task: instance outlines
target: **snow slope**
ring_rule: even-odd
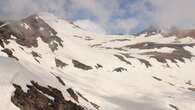
[[[65,20],[56,17],[47,13],[42,13],[34,17],[38,20],[41,19],[56,31],[56,36],[62,40],[62,46],[58,45],[56,50],[52,51],[48,45],[52,44],[56,44],[60,43],[56,41],[46,42],[40,37],[37,38],[38,46],[28,47],[17,42],[18,37],[13,35],[10,39],[7,39],[8,43],[3,42],[4,47],[0,47],[2,51],[6,48],[11,50],[13,53],[12,55],[18,59],[18,61],[8,58],[9,54],[4,51],[0,52],[0,55],[5,57],[0,57],[0,68],[1,72],[0,76],[1,92],[0,107],[5,110],[17,110],[19,109],[12,103],[10,99],[15,89],[12,84],[20,85],[22,89],[27,91],[26,85],[31,84],[30,81],[34,81],[45,87],[48,85],[56,88],[61,91],[66,100],[70,100],[75,103],[87,109],[114,110],[195,110],[195,105],[191,104],[195,102],[195,76],[193,68],[195,65],[194,54],[195,56],[195,39],[190,37],[178,38],[174,36],[165,37],[161,34],[157,34],[147,37],[143,34],[138,36],[132,35],[108,35],[94,34],[86,31],[74,24]],[[84,95],[89,101],[87,101],[80,97],[78,103],[67,93],[67,89],[70,87]],[[22,27],[28,31],[32,30],[31,24],[28,24],[24,19]],[[55,76],[60,77],[65,82],[66,86],[63,86]],[[39,31],[48,30],[44,27],[40,27]],[[91,104],[90,101],[98,105]]]

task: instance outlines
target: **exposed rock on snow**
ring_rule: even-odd
[[[89,70],[94,69],[92,67],[84,64],[76,60],[72,60],[72,62],[74,66],[74,67],[85,70]]]
[[[37,38],[40,37],[44,42],[48,44],[52,51],[55,51],[58,46],[61,46],[62,48],[62,42],[61,38],[60,38],[56,36],[57,32],[53,29],[41,19],[36,19],[36,15],[34,15],[27,18],[22,20],[23,21],[14,22],[8,24],[3,27],[0,28],[0,39],[4,41],[6,43],[8,43],[7,39],[12,39],[11,35],[12,36],[16,37],[15,38],[14,40],[19,44],[28,47],[38,47],[38,45]],[[28,23],[28,28],[29,26],[30,30],[26,30],[26,28],[21,27],[20,24],[21,22],[24,23],[22,22]],[[44,27],[44,30],[42,31],[39,30],[39,27]],[[52,43],[52,42],[56,42],[57,43]],[[52,32],[52,36],[51,34]]]
[[[127,71],[127,69],[122,67],[121,67],[117,67],[119,68],[116,68],[112,71],[119,72]]]
[[[24,92],[20,86],[15,84],[13,84],[16,90],[15,90],[14,94],[11,99],[13,103],[17,106],[22,110],[84,110],[84,108],[72,102],[67,100],[63,97],[62,92],[57,89],[50,86],[46,87],[44,87],[33,81],[31,81],[31,84],[33,85],[27,85],[28,88],[27,92]],[[51,97],[52,99],[48,98]]]
[[[150,33],[141,33],[137,35],[106,35],[90,33],[70,22],[47,13],[31,16],[19,21],[14,21],[6,23],[0,23],[0,90],[1,99],[0,108],[4,110],[131,110],[195,110],[194,101],[194,88],[195,82],[194,77],[195,57],[195,40],[193,36],[193,32],[184,32],[185,35],[181,35],[181,31],[167,36],[161,31],[157,29],[152,29],[148,31]]]
[[[62,68],[68,65],[69,64],[67,64],[60,60],[56,58],[55,59],[56,67],[58,67]]]
[[[18,60],[18,58],[14,56],[12,50],[11,50],[7,48],[4,49],[0,51],[7,53],[6,54],[9,56],[7,57],[13,58],[17,60]]]

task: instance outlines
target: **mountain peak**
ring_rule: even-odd
[[[145,34],[145,37],[148,37],[154,35],[160,34],[165,37],[174,36],[176,36],[178,38],[183,38],[188,37],[195,38],[195,29],[184,29],[177,27],[173,27],[165,29],[161,28],[157,26],[151,25],[153,26],[150,26],[143,31],[137,34],[137,35],[144,34]]]
[[[190,37],[195,39],[195,29],[184,29],[176,27],[173,27],[171,28],[167,31],[168,32],[164,34],[170,36],[178,36],[176,37],[181,38]]]
[[[0,68],[1,72],[0,77],[0,102],[0,107],[4,109],[15,110],[22,109],[20,110],[42,109],[59,110],[63,109],[72,110],[127,110],[131,109],[140,110],[166,110],[175,108],[183,110],[194,110],[195,106],[190,103],[194,103],[194,89],[195,84],[194,80],[195,54],[195,39],[191,38],[179,37],[185,35],[189,35],[195,31],[176,29],[169,31],[167,36],[163,35],[166,32],[155,27],[151,27],[144,32],[143,35],[147,33],[149,37],[145,37],[130,35],[126,36],[122,35],[102,35],[88,32],[81,29],[77,26],[63,19],[60,19],[52,15],[45,14],[43,15],[33,15],[18,21],[13,21],[0,26]],[[185,99],[185,104],[178,99]],[[164,36],[159,37],[158,33]]]

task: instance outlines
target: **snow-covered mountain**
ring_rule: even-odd
[[[194,57],[195,55],[195,40],[193,34],[187,34],[180,31],[175,33],[164,34],[160,32],[145,32],[138,35],[108,35],[94,34],[85,30],[71,22],[56,17],[47,13],[40,14],[31,16],[19,21],[5,22],[0,22],[0,90],[0,108],[3,110],[195,110],[195,104],[195,75],[194,71],[195,63]],[[193,33],[193,29],[191,31],[187,33]]]

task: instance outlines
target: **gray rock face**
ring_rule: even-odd
[[[17,60],[20,60],[18,58],[14,56],[12,50],[11,50],[7,48],[6,48],[2,50],[0,50],[8,55],[8,57],[13,58]]]
[[[120,72],[127,71],[127,69],[122,67],[117,67],[119,68],[116,68],[112,71],[116,72]]]
[[[177,63],[178,61],[182,62],[186,62],[185,61],[184,59],[188,59],[190,60],[195,56],[192,53],[187,50],[186,51],[184,47],[189,46],[187,47],[191,47],[195,46],[195,43],[183,44],[166,43],[163,44],[151,42],[142,42],[144,43],[139,43],[131,45],[126,45],[125,47],[129,49],[153,49],[158,48],[156,49],[166,48],[164,47],[175,49],[174,51],[170,53],[162,52],[153,51],[140,53],[140,55],[149,55],[151,59],[152,58],[156,59],[159,62],[163,63],[167,63],[167,60],[169,60],[173,63]],[[140,61],[145,64],[146,64],[147,67],[151,66],[150,62],[146,61],[147,60],[137,59]],[[127,57],[128,54],[122,54],[125,55]]]
[[[20,86],[15,84],[12,85],[16,88],[14,89],[16,89],[13,96],[12,95],[11,100],[18,108],[19,106],[20,110],[84,110],[84,108],[76,104],[71,101],[68,101],[63,97],[62,92],[55,88],[48,86],[49,87],[44,87],[33,81],[31,81],[31,84],[33,85],[27,85],[28,89],[27,92],[24,92]],[[46,96],[49,96],[53,98],[54,99],[50,99],[49,97]]]
[[[130,62],[123,57],[124,56],[118,55],[113,55],[116,57],[121,61],[127,63],[125,64],[131,65],[131,62]]]
[[[191,38],[195,39],[195,29],[184,29],[177,27],[172,27],[168,29],[162,30],[160,27],[156,26],[151,26],[147,28],[143,31],[135,35],[146,34],[145,37],[147,37],[158,34],[161,34],[165,37],[173,36],[177,36],[179,38],[191,37]]]
[[[84,64],[76,60],[72,60],[72,62],[74,66],[74,67],[85,70],[89,70],[94,69],[92,67]]]
[[[65,63],[59,59],[55,58],[56,67],[62,68],[68,65],[68,64]]]
[[[56,35],[57,33],[55,30],[50,27],[50,26],[37,16],[35,15],[33,15],[29,17],[20,21],[12,22],[6,25],[1,27],[0,30],[0,40],[6,43],[6,44],[10,43],[6,40],[10,39],[14,40],[19,44],[23,46],[29,47],[38,47],[38,38],[41,38],[43,42],[47,43],[51,50],[53,51],[58,50],[56,49],[60,46],[63,47],[61,38],[60,38]],[[11,35],[12,35],[17,38],[12,38]]]

